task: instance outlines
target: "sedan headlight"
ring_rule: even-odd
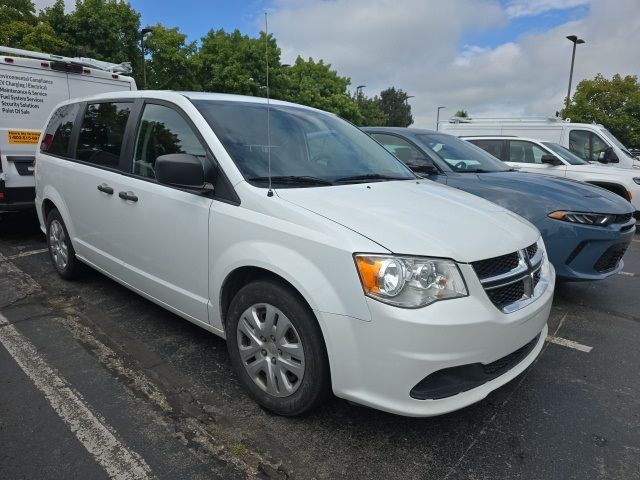
[[[640,185],[640,177],[634,177],[633,179],[635,183]]]
[[[355,258],[356,264],[365,294],[384,303],[405,308],[414,308],[426,306],[436,301],[467,296],[468,294],[463,278],[455,262],[449,260],[414,257],[356,254]]]
[[[616,215],[577,212],[565,211],[555,211],[548,214],[549,217],[559,220],[567,221],[567,222],[580,224],[602,226],[606,226],[616,219]]]

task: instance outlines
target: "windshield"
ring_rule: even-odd
[[[600,128],[601,132],[605,134],[605,136],[627,155],[630,157],[633,157],[626,147],[611,133],[605,128]]]
[[[572,152],[566,148],[556,143],[550,142],[542,142],[544,146],[548,148],[563,159],[573,165],[587,165],[590,163],[579,157]]]
[[[267,119],[267,104],[247,102],[234,102],[215,100],[193,100],[195,105],[207,120],[246,180],[259,187],[268,186],[270,157],[272,183],[280,187],[304,187],[372,181],[416,179],[415,175],[391,154],[366,134],[342,119],[330,114],[293,106],[272,105]],[[267,120],[269,120],[270,140],[267,131]]]
[[[470,173],[477,172],[492,172],[507,171],[511,169],[480,148],[470,143],[447,134],[435,134],[417,134],[423,145],[429,148],[440,157],[456,172]]]

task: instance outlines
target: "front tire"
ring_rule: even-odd
[[[232,364],[243,386],[254,400],[265,408],[279,415],[294,416],[302,414],[314,408],[324,401],[330,392],[330,376],[327,355],[321,331],[313,313],[296,292],[281,283],[268,280],[262,280],[248,284],[239,291],[231,302],[227,317],[227,345]]]
[[[75,255],[75,251],[71,242],[67,229],[58,210],[54,208],[49,212],[46,222],[46,234],[48,250],[54,267],[59,275],[66,280],[71,280],[77,278],[80,274],[82,269],[82,265]]]

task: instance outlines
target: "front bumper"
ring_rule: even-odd
[[[367,322],[349,317],[320,312],[316,312],[326,327],[325,332],[331,366],[333,389],[337,396],[361,404],[392,413],[409,416],[434,416],[457,410],[481,400],[494,390],[508,382],[526,369],[535,359],[540,352],[547,334],[546,324],[551,307],[555,282],[554,268],[549,268],[548,287],[536,301],[510,314],[504,314],[491,303],[470,265],[459,265],[470,289],[468,297],[438,302],[420,309],[403,309],[390,306],[372,299],[366,299],[373,319]],[[531,342],[539,335],[538,340],[524,358],[504,373],[478,386],[445,398],[421,400],[411,397],[410,391],[428,375],[447,368],[479,363],[487,365],[512,353]]]
[[[602,280],[621,271],[624,265],[623,261],[616,262],[611,268],[602,269],[603,261],[610,255],[612,250],[626,249],[635,234],[635,218],[624,224],[615,224],[607,226],[594,226],[575,224],[548,218],[541,222],[536,223],[541,232],[547,248],[548,255],[555,268],[558,279],[569,281],[589,281]]]

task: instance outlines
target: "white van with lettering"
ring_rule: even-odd
[[[34,163],[36,147],[46,120],[55,106],[62,101],[100,93],[136,90],[134,78],[122,75],[132,73],[129,63],[113,64],[87,58],[71,58],[0,46],[0,213],[32,209],[34,205]]]

